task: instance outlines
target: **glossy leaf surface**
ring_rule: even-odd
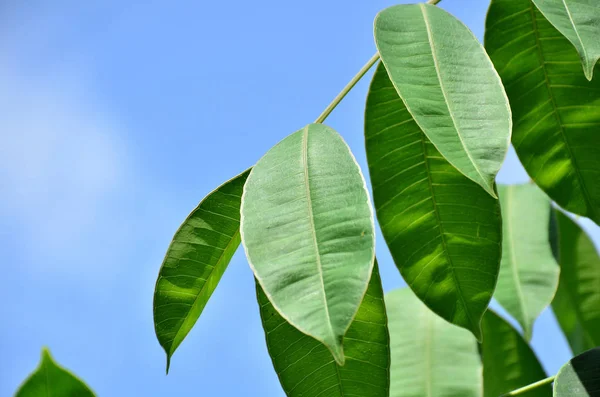
[[[219,187],[202,200],[178,229],[168,249],[157,279],[154,297],[154,319],[156,335],[167,356],[167,373],[169,369],[171,356],[193,327],[221,278],[240,242],[239,226],[241,198],[244,184],[250,171],[246,171]]]
[[[511,130],[511,118],[509,105],[499,77],[480,43],[466,26],[447,12],[435,6],[421,3],[413,5],[397,5],[381,11],[375,21],[375,40],[382,60],[397,91],[418,125],[443,156],[467,177],[480,185],[495,198],[494,179],[505,157],[509,145]]]
[[[496,397],[546,378],[546,374],[535,354],[526,341],[510,324],[489,309],[484,316],[483,325],[484,338],[481,350],[483,363],[484,397]],[[550,384],[533,389],[523,395],[529,397],[552,397],[552,389]]]
[[[552,303],[552,307],[561,328],[567,338],[573,354],[578,354],[595,347],[600,346],[600,258],[593,243],[583,230],[571,219],[560,211],[555,211],[555,216],[558,233],[557,238],[557,254],[561,269],[559,286],[555,297]]]
[[[558,284],[559,268],[553,255],[548,233],[551,213],[550,199],[534,184],[523,184],[521,185],[502,185],[498,187],[502,211],[503,227],[503,251],[500,272],[494,296],[498,301],[520,324],[527,340],[531,339],[534,321],[539,315],[552,301]]]
[[[579,54],[585,75],[588,80],[592,80],[594,68],[600,56],[600,14],[597,0],[532,0],[549,22],[553,24],[575,47]]]
[[[345,365],[339,366],[328,349],[321,343],[299,331],[281,317],[271,304],[257,282],[257,295],[268,348],[273,364],[286,395],[290,397],[313,397],[320,396],[335,397],[352,396],[375,397],[387,397],[389,393],[389,368],[390,362],[389,339],[385,306],[379,273],[375,264],[367,291],[355,318],[344,339]]]
[[[600,78],[596,78],[591,82],[587,81],[581,71],[580,61],[573,45],[545,19],[530,0],[493,0],[486,21],[485,46],[502,79],[511,104],[514,124],[512,142],[518,156],[531,178],[558,204],[569,211],[589,218],[600,223],[600,185],[599,181],[600,165]]]
[[[442,157],[412,118],[394,88],[383,65],[379,64],[368,94],[365,117],[366,150],[377,216],[383,234],[396,264],[407,283],[421,300],[436,313],[451,322],[468,329],[480,338],[480,322],[494,291],[500,263],[501,247],[501,224],[499,204],[477,184],[464,176]]]
[[[338,363],[344,364],[342,340],[362,301],[370,278],[374,260],[374,220],[364,179],[358,166],[347,145],[335,131],[321,124],[311,124],[281,141],[262,157],[253,169],[245,185],[241,211],[242,215],[241,225],[242,239],[249,262],[259,283],[272,304],[287,321],[303,332],[324,343],[332,352]]]
[[[447,397],[459,396],[464,397],[477,397],[481,395],[481,363],[475,338],[467,331],[447,322],[435,314],[420,301],[409,288],[405,288],[391,291],[385,296],[390,334],[391,355],[392,359],[390,397],[420,397],[424,396]]]
[[[600,395],[600,347],[598,347],[587,351],[573,358],[559,370],[554,383],[554,397],[596,397]]]
[[[14,396],[17,397],[94,397],[95,395],[86,384],[69,371],[61,367],[55,362],[47,349],[43,349],[39,366],[24,382]]]

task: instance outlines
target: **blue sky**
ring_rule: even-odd
[[[165,376],[165,356],[155,337],[152,319],[153,287],[165,250],[178,225],[207,192],[248,167],[281,138],[311,122],[375,51],[371,23],[378,10],[397,2],[390,0],[351,1],[331,0],[282,1],[278,0],[203,2],[181,1],[40,1],[3,3],[0,7],[0,84],[5,94],[0,99],[2,134],[0,148],[0,249],[3,259],[3,286],[0,290],[0,396],[10,396],[38,363],[41,346],[48,346],[58,361],[81,376],[101,396],[243,395],[260,396],[284,396],[267,354],[254,293],[252,275],[241,251],[237,253],[195,328],[173,357],[170,374]],[[369,78],[362,80],[326,122],[344,136],[365,171],[366,167],[362,131],[365,96]],[[546,311],[535,325],[533,345],[550,374],[571,356],[550,312]],[[444,0],[440,5],[462,19],[481,39],[487,2],[479,0]],[[379,234],[377,250],[386,291],[404,285]],[[504,183],[525,182],[529,179],[511,152],[498,179]],[[597,228],[584,221],[596,241],[600,238]]]

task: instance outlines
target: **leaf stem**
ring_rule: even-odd
[[[519,395],[534,389],[538,387],[546,385],[553,382],[555,380],[555,376],[552,376],[531,384],[502,395],[502,396],[499,397],[507,397]]]

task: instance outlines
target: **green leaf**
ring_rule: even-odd
[[[383,65],[380,64],[376,71],[368,94],[365,117],[366,149],[377,216],[383,234],[396,264],[407,283],[424,303],[441,317],[474,333],[479,340],[481,335],[480,322],[494,291],[500,265],[501,247],[501,223],[499,203],[472,181],[464,176],[442,157],[412,118],[394,88]]]
[[[511,104],[514,124],[512,142],[518,156],[531,178],[558,204],[569,211],[589,218],[600,223],[600,185],[598,181],[600,166],[600,136],[597,132],[600,125],[600,78],[589,82],[583,76],[576,51],[566,38],[549,23],[530,0],[492,0],[486,22],[485,46],[502,79]]]
[[[321,396],[334,397],[338,396],[389,397],[389,370],[390,362],[389,339],[385,306],[383,299],[383,293],[377,265],[375,264],[367,291],[358,311],[344,339],[345,365],[340,367],[333,358],[330,351],[321,343],[299,331],[286,321],[273,307],[257,282],[257,295],[269,353],[276,371],[286,395],[292,397],[296,396],[311,397]]]
[[[598,397],[600,394],[600,347],[598,347],[587,351],[573,358],[560,369],[554,382],[554,397]]]
[[[154,321],[157,338],[167,354],[167,373],[169,370],[170,360],[174,352],[191,330],[219,282],[232,257],[240,243],[239,225],[241,198],[244,184],[249,174],[248,170],[223,184],[203,199],[182,224],[176,233],[168,249],[157,279],[154,296]]]
[[[550,199],[534,184],[524,184],[522,185],[499,185],[499,192],[503,218],[503,251],[499,277],[494,296],[497,300],[519,323],[523,329],[526,341],[531,339],[534,322],[539,315],[551,302],[557,289],[559,274],[559,268],[553,255],[548,235],[551,211]]]
[[[483,333],[484,339],[481,349],[483,363],[484,397],[498,397],[506,393],[546,378],[546,374],[535,354],[526,341],[511,325],[489,309],[484,316],[483,325]],[[552,392],[550,384],[533,389],[524,395],[528,397],[552,397]]]
[[[532,0],[548,21],[564,35],[575,47],[578,51],[586,78],[591,81],[593,76],[593,70],[600,56],[600,13],[597,0]]]
[[[480,185],[495,198],[494,181],[508,150],[511,132],[511,116],[508,101],[499,78],[483,48],[471,31],[461,21],[434,5],[422,4],[393,6],[380,12],[375,21],[375,40],[382,60],[397,91],[418,125],[443,156],[462,173]]]
[[[85,383],[78,378],[69,371],[58,365],[52,358],[48,349],[42,349],[41,361],[38,367],[24,382],[16,393],[15,397],[79,397],[96,396]]]
[[[593,243],[583,230],[572,220],[560,211],[555,211],[556,226],[558,230],[557,243],[557,256],[561,267],[559,287],[552,303],[552,307],[559,324],[566,336],[573,353],[578,354],[600,345],[600,258]]]
[[[365,182],[358,165],[344,141],[335,131],[321,124],[311,124],[282,140],[262,157],[253,169],[245,185],[242,203],[241,235],[249,262],[259,283],[273,305],[286,320],[304,333],[322,342],[329,348],[340,365],[344,363],[342,340],[360,305],[368,285],[374,261],[374,220]]]
[[[391,350],[391,374],[390,397],[419,397],[424,396],[447,397],[480,397],[482,388],[481,365],[476,341],[469,332],[450,324],[435,314],[419,301],[410,289],[404,288],[386,294],[385,299],[388,310]]]

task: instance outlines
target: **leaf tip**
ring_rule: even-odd
[[[168,375],[170,367],[171,355],[167,353],[167,357],[166,370],[166,375]]]

